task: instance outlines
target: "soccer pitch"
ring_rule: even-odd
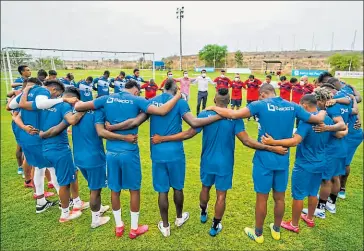
[[[62,224],[58,223],[60,212],[57,206],[39,215],[35,213],[35,202],[32,198],[32,190],[23,187],[23,179],[16,174],[15,141],[11,128],[11,115],[5,109],[5,87],[2,81],[1,86],[1,243],[1,250],[166,250],[335,250],[363,250],[363,144],[358,148],[352,163],[347,188],[347,199],[337,201],[338,209],[336,215],[328,213],[326,219],[316,219],[316,227],[309,229],[300,221],[301,230],[299,234],[282,229],[281,241],[274,241],[270,235],[269,223],[273,222],[273,200],[270,196],[268,203],[268,212],[264,227],[265,243],[258,244],[248,238],[243,232],[244,227],[254,225],[255,196],[252,179],[252,159],[254,151],[242,145],[238,139],[236,142],[233,187],[227,194],[226,210],[222,221],[223,230],[216,238],[210,237],[208,233],[213,216],[215,197],[215,189],[211,189],[208,222],[201,225],[199,217],[199,194],[201,187],[199,173],[202,133],[184,143],[186,158],[186,179],[184,191],[185,196],[184,211],[190,212],[190,220],[179,229],[173,224],[176,216],[172,193],[169,196],[169,220],[171,224],[171,236],[167,238],[163,237],[157,227],[160,217],[157,201],[158,195],[153,189],[151,171],[149,123],[145,122],[139,129],[139,144],[142,169],[140,224],[149,224],[149,231],[135,240],[130,240],[127,234],[130,228],[129,191],[121,192],[122,218],[127,228],[122,238],[116,238],[114,232],[114,220],[111,211],[105,213],[112,218],[109,223],[97,229],[91,229],[91,212],[88,208],[79,219]],[[103,70],[94,71],[72,70],[68,71],[58,71],[58,77],[63,77],[68,72],[73,72],[77,81],[88,76],[98,77],[102,75]],[[86,182],[80,172],[79,177],[80,196],[82,200],[89,201],[89,193]],[[291,181],[289,180],[286,196],[286,212],[283,220],[291,219]],[[192,85],[189,103],[192,113],[196,114],[197,86]],[[253,139],[257,137],[257,123],[253,121],[248,122],[244,120],[246,130]],[[363,79],[345,79],[345,81],[355,86],[363,94]],[[102,205],[111,205],[109,189],[104,189],[102,193]],[[215,92],[214,87],[210,85],[207,105],[212,105]],[[156,71],[156,82],[158,86],[166,76],[166,72]],[[293,167],[295,151],[292,147],[290,168]],[[120,70],[111,70],[110,78],[117,76]],[[206,74],[213,79],[220,74],[216,72]],[[145,72],[141,71],[141,76],[151,76],[151,71]],[[174,70],[174,77],[181,77],[182,73]],[[363,103],[360,104],[361,118],[363,115]],[[264,80],[264,75],[255,75],[259,79]],[[243,106],[247,92],[243,91]],[[190,77],[194,77],[196,73],[189,72]],[[126,70],[126,74],[132,74],[132,70]],[[244,80],[249,76],[245,75],[240,77]],[[184,130],[188,129],[188,125],[184,123]],[[234,74],[226,74],[232,79]],[[277,81],[274,75],[272,80]],[[35,70],[32,76],[36,76]]]

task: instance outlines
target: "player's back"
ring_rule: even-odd
[[[15,79],[14,82],[15,83],[23,83],[24,82],[24,78],[23,77],[19,77]],[[22,85],[20,85],[13,88],[15,90],[20,90],[22,87]]]
[[[326,156],[325,156],[327,144],[328,144],[331,138],[335,137],[333,132],[327,132],[317,133],[313,130],[312,125],[306,122],[300,121],[296,134],[297,132],[300,136],[304,138],[301,143],[297,147],[296,152],[296,156],[295,165],[309,169],[310,172],[322,172],[326,164]],[[324,122],[327,125],[331,125],[334,123],[330,117],[326,116]],[[312,114],[317,114],[316,112]]]
[[[105,154],[102,139],[98,135],[95,126],[96,123],[104,123],[103,113],[102,109],[94,111],[90,110],[85,113],[80,122],[72,127],[72,132],[73,150],[74,154],[75,164],[80,167],[85,168],[97,167],[105,164]]]
[[[239,124],[238,123],[242,124],[242,128],[244,128],[242,120],[223,119],[210,124],[205,126],[201,128],[197,128],[196,131],[199,132],[203,129],[203,135],[201,159],[201,166],[208,170],[207,173],[214,173],[221,176],[231,174],[234,162],[235,136],[237,132]],[[202,111],[198,117],[203,118],[212,116],[217,114],[213,111]]]
[[[85,102],[93,100],[92,89],[91,83],[87,83],[84,79],[77,84],[80,91],[81,101]]]
[[[305,121],[309,119],[310,114],[307,112],[300,106],[292,102],[288,102],[280,97],[274,97],[254,102],[248,105],[248,107],[252,115],[256,115],[259,119],[258,134],[258,141],[261,142],[261,137],[267,133],[275,139],[277,140],[291,138],[293,130],[295,118],[297,117]],[[289,154],[284,155],[280,155],[272,152],[260,150],[256,150],[253,162],[261,165],[268,169],[277,170],[282,170],[288,168],[289,164]]]
[[[72,112],[72,108],[70,104],[63,102],[59,103],[48,109],[41,110],[40,115],[40,130],[44,131],[44,132],[60,123],[64,120],[64,116],[68,113]],[[44,151],[50,150],[54,150],[68,148],[69,146],[68,140],[67,129],[64,129],[61,133],[53,137],[47,138],[42,140],[43,150]]]
[[[185,100],[180,99],[170,112],[164,116],[151,115],[150,124],[150,135],[152,136],[156,134],[163,136],[173,135],[182,132],[182,118],[185,113],[190,112],[189,106]],[[165,142],[155,145],[151,144],[151,157],[153,161],[169,161],[184,157],[184,153],[183,144],[180,140],[175,142]],[[151,104],[160,107],[174,97],[170,94],[164,93],[150,100]]]

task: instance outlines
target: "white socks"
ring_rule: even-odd
[[[131,217],[131,229],[133,230],[137,230],[138,228],[138,222],[139,216],[139,212],[134,212],[130,211]]]
[[[62,208],[61,218],[63,218],[64,219],[69,217],[70,213],[68,206],[67,208]]]
[[[92,210],[92,224],[96,224],[99,223],[100,219],[100,211],[96,212],[93,212]]]
[[[121,209],[120,209],[116,211],[113,210],[114,220],[115,218],[115,223],[116,227],[122,227],[124,225],[121,218]]]
[[[55,169],[52,167],[48,168],[47,169],[49,170],[52,182],[51,180],[51,182],[56,190],[57,192],[58,195],[59,193],[59,189],[60,187],[58,182],[57,179],[55,172]]]
[[[78,197],[73,199],[73,205],[77,207],[81,207],[82,206],[82,202],[79,196]]]
[[[44,193],[44,182],[45,172],[45,168],[39,169],[38,167],[34,167],[34,176],[33,180],[35,188],[35,193],[37,196],[45,194]],[[41,199],[37,199],[37,204],[39,205],[43,205],[47,202],[46,201],[44,197]]]

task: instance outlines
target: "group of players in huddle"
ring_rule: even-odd
[[[90,77],[74,85],[71,73],[62,79],[53,78],[50,71],[48,76],[32,78],[30,68],[22,64],[18,72],[23,76],[14,82],[21,88],[10,93],[7,109],[12,111],[13,120],[12,127],[18,144],[24,155],[17,154],[19,165],[24,168],[25,186],[35,188],[36,212],[40,213],[57,204],[44,198],[51,195],[44,192],[44,173],[49,170],[51,182],[59,195],[61,214],[58,222],[65,222],[78,218],[84,209],[90,207],[92,212],[91,228],[95,228],[107,223],[111,218],[103,215],[110,207],[101,205],[101,189],[107,186],[111,191],[112,210],[115,222],[115,235],[119,237],[123,235],[125,227],[121,217],[120,190],[125,189],[130,191],[130,209],[131,223],[129,237],[134,238],[148,231],[148,225],[139,225],[141,170],[138,143],[138,127],[148,119],[150,127],[153,186],[158,195],[158,203],[162,220],[157,225],[163,236],[170,236],[171,227],[168,221],[168,191],[173,188],[176,216],[175,225],[180,228],[190,217],[189,212],[183,212],[186,161],[182,142],[203,131],[200,175],[202,186],[200,194],[201,223],[207,223],[210,188],[215,184],[216,190],[215,208],[209,235],[216,236],[222,229],[222,218],[224,214],[227,191],[232,188],[235,142],[235,136],[246,146],[256,150],[253,160],[253,178],[256,195],[255,227],[243,229],[247,236],[259,243],[264,242],[263,227],[267,211],[267,202],[269,194],[272,189],[275,206],[274,222],[269,225],[272,237],[279,241],[281,227],[298,233],[300,217],[310,228],[315,226],[313,216],[325,218],[325,210],[336,214],[336,197],[345,198],[345,188],[352,158],[363,137],[357,103],[362,101],[360,95],[356,89],[324,72],[316,81],[316,89],[310,86],[306,77],[302,78],[300,83],[293,77],[289,83],[281,76],[280,89],[281,97],[277,97],[269,75],[263,84],[252,76],[241,85],[238,73],[233,81],[227,81],[224,73],[214,81],[216,85],[215,106],[208,107],[196,117],[192,115],[187,101],[189,93],[181,96],[176,80],[167,73],[168,77],[162,84],[163,94],[139,98],[141,89],[156,85],[153,81],[144,81],[136,68],[134,75],[125,77],[124,71],[117,78],[109,80],[110,73],[106,70],[102,77],[94,79]],[[292,221],[282,221],[285,209],[285,195],[289,173],[289,148],[297,146],[295,163],[292,174]],[[90,203],[82,201],[78,194],[78,169],[87,180],[90,191]],[[253,117],[258,119],[258,140],[252,140],[245,130],[243,119]],[[247,107],[236,110],[228,108],[230,102],[240,108],[242,98],[235,89],[247,88]],[[66,129],[72,124],[73,154],[70,148]],[[182,119],[192,127],[186,131],[182,131]],[[308,196],[308,209],[303,209],[303,199]],[[98,90],[98,97],[93,100],[92,89]],[[109,86],[116,88],[114,94],[109,94]],[[294,92],[301,94],[298,105]],[[106,139],[106,153],[105,153],[102,139]],[[231,100],[228,87],[233,88]],[[298,126],[292,136],[296,119]]]

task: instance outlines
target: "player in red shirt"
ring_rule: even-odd
[[[141,89],[145,89],[146,90],[145,94],[145,98],[148,100],[156,96],[156,93],[158,90],[159,89],[157,84],[154,81],[154,79],[151,79],[150,81],[146,83],[141,86]]]
[[[292,85],[292,102],[299,104],[300,102],[300,100],[304,94],[303,86],[304,84],[300,82],[295,78],[291,78],[290,82]]]
[[[231,108],[233,111],[236,106],[237,111],[240,107],[242,102],[242,88],[247,88],[243,85],[245,84],[240,80],[240,76],[241,75],[237,74],[234,79],[234,81],[228,86],[231,88],[232,88]]]
[[[303,76],[302,78],[301,76],[301,84],[303,81],[303,86],[304,94],[310,94],[312,93],[314,89],[314,85],[312,85],[312,84],[308,82],[308,78],[307,76]]]
[[[175,83],[176,81],[176,79],[173,79],[173,75],[174,74],[170,71],[168,71],[167,74],[167,78],[162,81],[160,88],[160,90],[164,89],[164,86],[165,84],[168,79],[172,79],[174,80]]]
[[[257,101],[259,97],[259,89],[262,84],[262,80],[261,82],[260,80],[255,78],[254,75],[250,75],[249,78],[249,79],[244,82],[244,85],[247,89],[247,104],[248,104],[254,101]],[[254,115],[254,120],[256,120],[256,118]],[[249,122],[250,118],[248,118],[248,120]]]
[[[288,81],[287,80],[285,76],[281,76],[280,79],[281,82],[278,83],[280,91],[280,96],[281,98],[286,100],[289,101],[291,100],[291,96],[292,84]]]
[[[214,83],[216,83],[216,91],[217,91],[222,88],[224,88],[228,89],[232,82],[229,78],[225,76],[225,71],[223,68],[221,71],[221,75],[213,80]]]

